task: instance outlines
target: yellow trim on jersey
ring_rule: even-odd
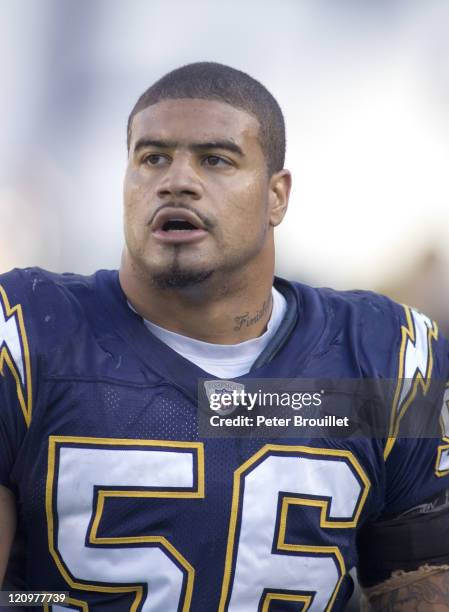
[[[282,500],[280,523],[279,541],[283,540],[283,536],[285,536],[286,521],[290,505],[293,505],[315,507],[321,508],[320,515],[320,528],[353,528],[357,525],[361,509],[361,508],[358,509],[354,519],[351,521],[346,521],[328,520],[329,500],[323,500],[295,497],[284,496]]]
[[[68,608],[67,609],[67,610],[74,609],[73,607],[67,607],[67,606],[67,604],[71,604],[71,606],[76,606],[78,611],[79,612],[89,612],[89,609],[87,603],[80,600],[74,599],[76,598],[68,597],[64,602],[64,607]],[[47,603],[44,606],[44,612],[50,612],[50,609]]]
[[[442,416],[440,416],[440,424],[442,432],[442,441],[446,444],[439,445],[437,451],[437,456],[435,464],[435,475],[438,477],[443,477],[449,474],[449,468],[446,470],[440,470],[438,467],[441,461],[442,455],[444,451],[449,451],[449,438],[447,435],[448,433],[445,428],[443,421]],[[449,411],[449,399],[443,401],[442,411],[445,409]],[[449,390],[449,382],[447,382],[445,396],[447,391]]]
[[[327,502],[315,504],[314,500],[293,498],[287,497],[286,508],[292,503],[321,506],[320,521],[320,528],[327,527],[332,522],[334,527],[343,528],[351,528],[356,526],[368,495],[371,484],[356,458],[350,451],[337,449],[329,449],[300,446],[291,446],[271,444],[267,444],[260,449],[234,472],[234,481],[230,523],[225,562],[224,578],[218,612],[224,612],[229,592],[231,577],[235,570],[233,563],[236,529],[240,511],[239,503],[242,480],[246,472],[265,455],[272,453],[290,453],[307,454],[324,457],[345,457],[355,470],[363,483],[363,488],[353,520],[348,522],[340,521],[331,521],[326,518],[327,510]],[[297,552],[311,552],[317,554],[335,554],[341,573],[326,611],[331,609],[346,571],[344,560],[338,547],[318,546],[288,544],[284,542],[287,516],[286,509],[282,515],[283,505],[281,512],[281,521],[277,545],[282,549]],[[277,594],[273,593],[273,599]]]
[[[404,378],[406,351],[407,345],[410,340],[414,346],[416,343],[415,327],[410,307],[403,305],[406,314],[407,326],[401,325],[401,345],[399,353],[399,365],[397,382],[391,411],[389,433],[384,451],[384,460],[387,459],[395,443],[398,434],[400,421],[407,410],[415,398],[420,385],[424,396],[427,392],[430,385],[433,366],[433,359],[432,340],[436,341],[438,338],[438,327],[436,323],[432,321],[432,327],[427,327],[427,343],[428,349],[427,370],[423,379],[421,371],[417,370],[414,375],[412,385],[407,397],[403,401],[401,407],[399,405]]]
[[[265,595],[262,606],[261,612],[269,612],[269,607],[272,601],[286,601],[291,602],[304,603],[304,605],[301,609],[301,612],[307,612],[310,606],[312,600],[312,596],[308,595],[299,595],[280,593],[272,593],[270,592]]]
[[[97,506],[89,535],[89,542],[93,544],[109,544],[114,545],[139,543],[158,544],[173,555],[186,572],[187,582],[182,612],[186,612],[190,609],[195,573],[194,568],[166,538],[161,536],[116,537],[104,538],[96,536],[104,507],[104,502],[107,497],[168,498],[205,498],[205,479],[204,446],[202,442],[194,442],[155,440],[77,437],[71,436],[50,436],[49,441],[48,466],[46,490],[46,509],[48,532],[48,543],[50,552],[61,574],[69,586],[73,589],[84,590],[94,592],[117,593],[135,593],[135,598],[129,612],[136,612],[141,604],[143,596],[143,588],[139,586],[122,586],[118,587],[79,583],[72,579],[65,567],[54,544],[55,540],[53,510],[53,493],[55,472],[56,450],[57,445],[72,444],[115,446],[127,447],[131,446],[191,449],[196,452],[198,473],[196,491],[138,491],[130,489],[129,491],[99,491]]]
[[[359,513],[356,520],[347,523],[339,521],[331,522],[326,520],[326,516],[329,504],[328,500],[315,500],[284,497],[282,501],[281,515],[279,532],[277,542],[277,549],[282,550],[300,553],[310,553],[319,555],[334,556],[338,562],[339,572],[340,575],[329,605],[327,609],[331,609],[346,571],[345,563],[342,554],[337,546],[319,546],[290,544],[285,542],[286,528],[288,510],[290,505],[305,505],[313,507],[321,507],[320,520],[320,527],[330,527],[339,528],[356,526]],[[362,509],[362,505],[359,505],[358,512]],[[310,604],[311,598],[309,595],[308,602]]]
[[[3,346],[0,350],[0,375],[5,376],[4,365],[6,363],[14,378],[16,383],[17,395],[26,425],[29,427],[32,415],[32,387],[31,364],[29,346],[24,322],[23,311],[20,303],[11,308],[5,289],[0,284],[0,297],[3,302],[6,318],[14,316],[18,325],[18,329],[23,348],[24,372],[25,384],[22,383],[20,375],[7,345]]]

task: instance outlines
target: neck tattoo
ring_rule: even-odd
[[[234,331],[239,331],[243,328],[249,327],[255,324],[262,319],[267,312],[269,308],[271,300],[271,295],[263,304],[261,308],[252,315],[248,312],[242,314],[234,317],[235,326],[234,324]]]

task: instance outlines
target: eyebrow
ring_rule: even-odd
[[[237,154],[243,158],[244,154],[241,148],[231,140],[225,139],[223,140],[217,140],[205,142],[191,143],[193,144],[188,145],[188,149],[196,151],[200,151],[214,149],[220,149],[229,151]],[[156,140],[155,139],[141,138],[137,142],[134,148],[134,153],[138,152],[140,149],[149,147],[165,149],[171,148],[175,148],[179,145],[176,141]]]

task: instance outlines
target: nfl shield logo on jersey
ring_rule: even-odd
[[[223,403],[220,402],[220,397],[226,395],[228,400],[230,395],[237,397],[245,390],[245,386],[243,384],[232,381],[224,380],[213,380],[211,381],[204,381],[204,387],[211,409],[217,414],[221,416],[227,416],[233,413],[238,408],[238,400],[233,400],[229,405],[229,402]],[[216,407],[218,402],[219,406]]]

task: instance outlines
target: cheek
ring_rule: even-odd
[[[145,231],[149,213],[147,205],[145,203],[148,198],[145,197],[145,191],[142,185],[133,175],[128,173],[124,185],[124,230],[126,242],[130,250],[134,252],[140,249],[145,239]]]
[[[137,172],[128,171],[125,179],[124,188],[124,212],[126,220],[131,220],[135,218],[142,218],[148,215],[148,189],[146,189],[139,177]]]
[[[256,236],[263,232],[263,227],[268,224],[268,209],[267,190],[260,180],[251,179],[244,183],[228,204],[230,212],[232,209],[232,220],[231,224],[235,232],[239,234],[245,233],[247,236],[252,234]]]

